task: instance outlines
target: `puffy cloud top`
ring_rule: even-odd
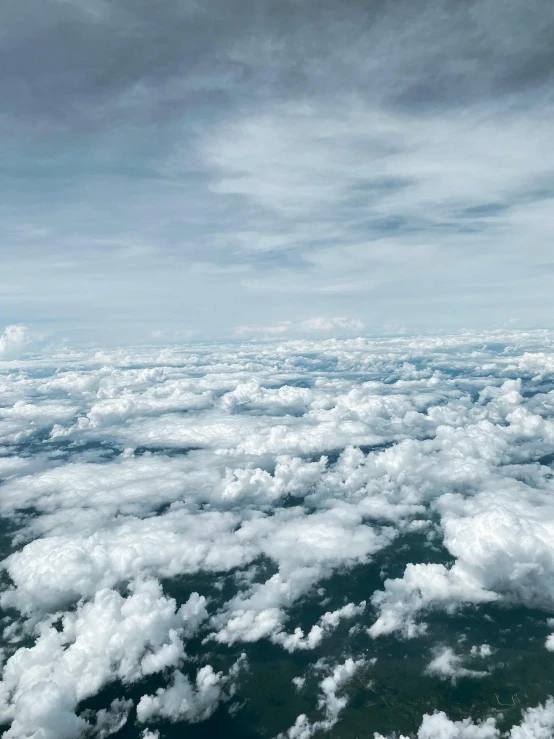
[[[505,650],[519,629],[486,627],[515,607],[533,625],[524,654],[547,659],[553,647],[552,621],[549,619],[554,603],[554,507],[553,507],[554,399],[551,384],[554,337],[547,332],[442,335],[437,337],[352,338],[79,351],[67,346],[0,366],[0,515],[3,517],[3,674],[0,693],[1,719],[9,739],[107,736],[124,728],[132,737],[163,735],[164,722],[217,722],[220,712],[256,722],[248,707],[274,680],[264,683],[266,667],[258,659],[265,649],[279,661],[289,693],[282,713],[272,718],[272,735],[303,739],[326,730],[333,736],[343,719],[356,723],[359,701],[373,701],[390,715],[387,662],[393,644],[415,658],[404,662],[407,670],[415,670],[422,689],[456,702],[457,690],[477,679],[489,701],[488,715],[468,715],[470,708],[461,704],[455,717],[441,702],[432,714],[423,704],[411,729],[421,739],[501,736],[494,710],[512,711],[507,737],[550,735],[553,713],[547,681],[531,700],[509,686],[513,667]],[[466,618],[462,633],[448,625]],[[399,689],[415,682],[413,671]]]

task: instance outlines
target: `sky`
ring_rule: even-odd
[[[552,142],[554,55],[554,5],[548,0],[479,0],[475,2],[386,0],[166,0],[156,3],[139,0],[4,0],[0,10],[0,326],[25,324],[37,333],[110,343],[244,337],[374,334],[515,326],[550,327],[553,321],[554,148]]]

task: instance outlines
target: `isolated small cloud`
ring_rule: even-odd
[[[23,325],[8,325],[0,336],[0,359],[3,358],[9,359],[18,356],[23,349],[31,343],[31,336],[27,327]]]
[[[285,732],[279,734],[278,739],[308,739],[317,733],[328,731],[334,727],[338,721],[340,713],[344,710],[348,702],[348,696],[340,693],[359,669],[366,664],[366,659],[355,660],[349,657],[344,663],[336,665],[332,672],[319,683],[319,690],[318,707],[324,717],[311,723],[306,714],[299,715],[294,724]]]
[[[459,678],[467,677],[470,678],[481,678],[486,676],[489,672],[469,669],[463,666],[463,657],[454,653],[452,649],[448,647],[436,650],[433,660],[426,667],[425,672],[430,675],[438,677],[442,679],[450,680],[454,685]]]
[[[215,673],[211,666],[207,665],[198,671],[194,686],[185,675],[178,671],[174,673],[172,686],[165,688],[159,688],[155,695],[144,695],[140,700],[137,706],[137,717],[140,723],[144,723],[152,719],[165,718],[172,722],[185,720],[194,723],[205,720],[213,713],[222,697],[221,687],[225,682],[221,673]]]

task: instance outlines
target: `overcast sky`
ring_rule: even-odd
[[[42,332],[114,342],[240,336],[408,331],[503,326],[551,326],[554,318],[554,4],[549,0],[479,0],[475,2],[340,0],[3,0],[0,11],[0,134],[2,139],[0,185],[0,324],[25,323]]]

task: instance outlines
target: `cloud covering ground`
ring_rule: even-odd
[[[138,347],[118,350],[61,348],[0,359],[0,506],[3,561],[1,717],[9,739],[122,735],[171,737],[184,724],[221,731],[240,738],[249,735],[303,739],[327,731],[329,736],[354,737],[361,731],[432,738],[548,737],[554,725],[551,671],[554,600],[554,509],[552,502],[554,443],[554,336],[545,330],[380,339],[358,338]],[[280,711],[264,702],[278,688]],[[481,698],[472,698],[471,685],[478,685]]]

